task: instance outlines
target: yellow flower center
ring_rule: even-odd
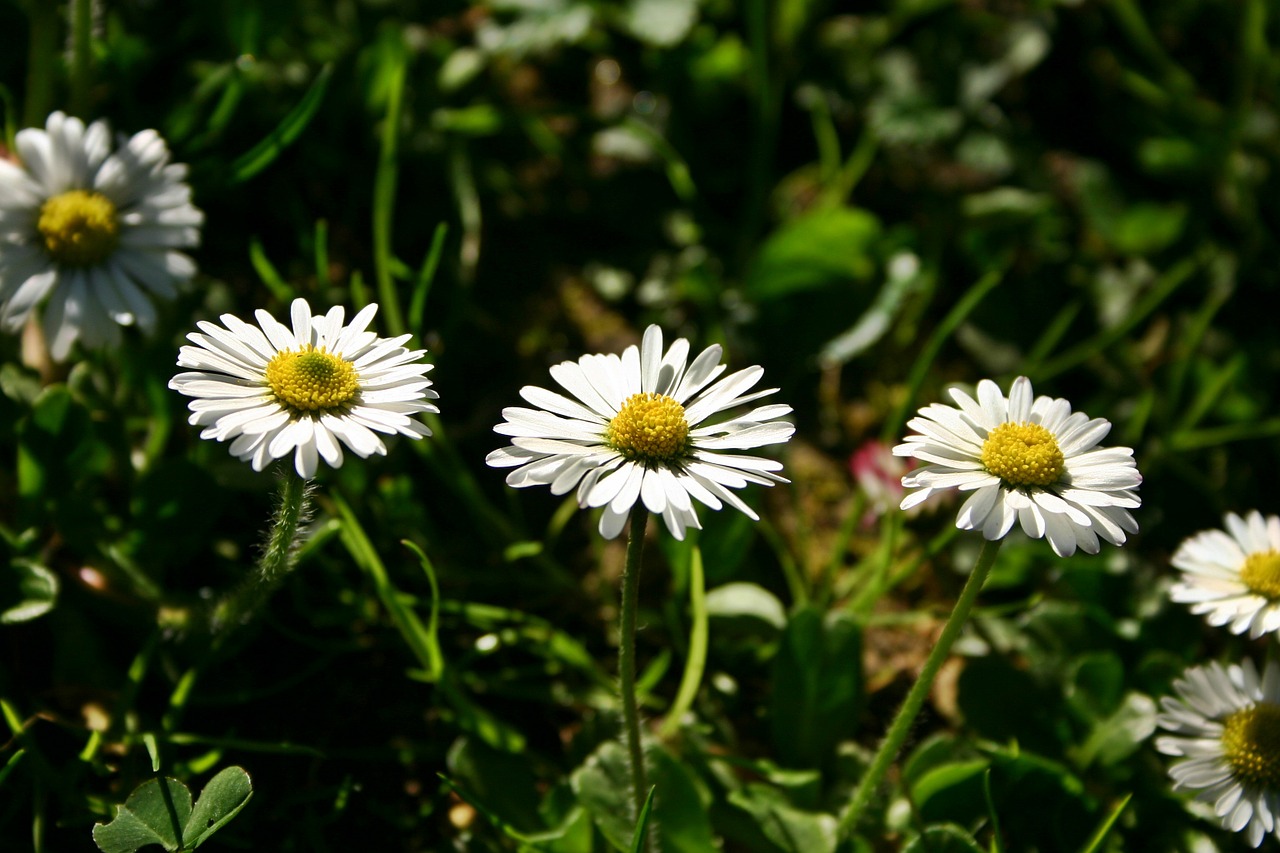
[[[650,463],[671,463],[686,455],[689,445],[689,426],[686,420],[684,407],[672,397],[650,393],[634,394],[626,400],[617,415],[610,421],[605,434],[606,443],[627,459]]]
[[[1274,790],[1280,787],[1280,704],[1262,702],[1250,707],[1234,712],[1223,723],[1222,745],[1225,758],[1232,768],[1236,777],[1244,782]]]
[[[1280,599],[1280,554],[1273,550],[1249,554],[1240,573],[1241,579],[1251,591],[1269,599]]]
[[[1011,486],[1047,486],[1059,481],[1065,470],[1064,456],[1055,438],[1049,430],[1037,423],[1003,423],[990,432],[982,447],[981,462],[986,470]]]
[[[279,402],[297,412],[342,412],[356,396],[358,389],[358,376],[352,364],[335,354],[308,345],[298,352],[287,351],[278,353],[268,364],[266,370],[267,383]]]
[[[104,261],[118,245],[119,223],[115,205],[102,194],[81,190],[72,190],[49,198],[41,208],[37,226],[49,255],[56,263],[77,267],[94,266]]]

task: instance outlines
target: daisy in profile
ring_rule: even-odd
[[[901,509],[912,508],[936,492],[952,488],[971,493],[958,512],[957,528],[980,531],[987,540],[1001,540],[1017,522],[1031,538],[1046,538],[1058,556],[1069,556],[1078,549],[1097,554],[1100,538],[1118,545],[1139,528],[1128,510],[1141,505],[1136,490],[1142,481],[1129,448],[1098,448],[1112,426],[1107,420],[1072,412],[1069,401],[1034,395],[1027,377],[1016,378],[1006,399],[994,382],[985,379],[977,385],[977,400],[954,387],[950,392],[959,408],[936,403],[925,407],[907,425],[918,432],[893,449],[894,455],[913,457],[927,464],[904,477],[902,483],[913,491],[902,501]]]
[[[536,408],[511,407],[503,410],[504,421],[494,431],[512,437],[512,446],[489,453],[486,462],[493,467],[512,467],[506,482],[515,488],[547,484],[555,495],[575,489],[581,507],[604,507],[598,530],[606,539],[617,537],[636,501],[663,518],[672,535],[681,540],[687,527],[700,528],[693,499],[715,510],[728,503],[754,519],[759,517],[732,491],[752,483],[767,485],[789,482],[776,473],[783,465],[775,460],[730,452],[786,442],[794,432],[794,425],[778,419],[792,411],[788,405],[762,405],[743,414],[708,422],[711,417],[770,395],[778,389],[751,391],[764,373],[757,365],[716,380],[725,369],[720,345],[711,345],[689,363],[689,341],[677,338],[664,353],[661,328],[653,324],[646,329],[640,347],[630,346],[619,355],[589,355],[551,367],[551,376],[570,396],[530,385],[520,390],[521,396]]]
[[[413,415],[439,411],[429,400],[438,398],[425,375],[433,366],[420,360],[425,351],[405,349],[410,334],[385,340],[367,329],[378,307],[370,303],[344,326],[344,308],[335,306],[324,316],[313,315],[305,299],[298,298],[291,305],[292,328],[281,324],[263,310],[256,311],[257,327],[228,314],[221,315],[222,326],[203,320],[197,324],[201,332],[187,335],[194,344],[181,347],[177,365],[193,370],[175,375],[168,387],[192,397],[190,423],[205,427],[200,437],[231,442],[230,453],[261,471],[271,460],[292,454],[298,475],[308,479],[315,475],[320,458],[336,469],[343,463],[343,445],[362,458],[387,452],[379,433],[423,437],[432,432]]]
[[[98,120],[86,127],[80,119],[55,112],[48,117],[45,129],[29,128],[18,132],[14,141],[19,164],[0,159],[0,326],[9,331],[18,331],[41,304],[44,334],[54,360],[64,360],[77,340],[92,348],[119,343],[121,326],[135,325],[148,333],[157,321],[152,298],[173,299],[176,285],[189,280],[196,270],[193,261],[179,250],[198,245],[203,214],[191,204],[185,165],[172,164],[166,142],[152,129],[119,140],[113,152],[107,123]]]
[[[1172,564],[1183,572],[1182,579],[1171,588],[1172,600],[1189,604],[1193,613],[1207,616],[1207,621],[1213,626],[1226,626],[1234,634],[1249,633],[1251,639],[1280,629],[1280,518],[1274,515],[1264,518],[1256,509],[1243,518],[1230,512],[1225,518],[1226,530],[1203,531],[1184,541],[1173,555]]]
[[[1217,663],[1189,669],[1173,684],[1178,698],[1163,697],[1156,725],[1171,733],[1157,738],[1156,749],[1164,754],[1184,758],[1168,768],[1176,789],[1194,789],[1196,799],[1210,804],[1226,829],[1244,833],[1251,846],[1258,847],[1267,833],[1275,832],[1280,816],[1280,665],[1269,661],[1261,680],[1251,660],[1225,667]]]

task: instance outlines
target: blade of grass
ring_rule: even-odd
[[[438,639],[440,600],[440,591],[434,568],[424,551],[408,539],[400,542],[416,554],[427,578],[431,589],[431,600],[427,628],[426,645],[431,661],[429,672],[433,681],[439,678],[444,668],[444,662]]]
[[[1121,800],[1106,819],[1102,822],[1089,842],[1081,849],[1081,853],[1098,853],[1103,842],[1127,806],[1133,795],[1129,793]]]
[[[648,832],[648,824],[656,786],[650,787],[638,817],[633,837],[630,846],[630,853],[639,853],[646,849],[645,842]]]
[[[7,778],[13,771],[17,767],[25,753],[24,749],[19,748],[8,760],[3,768],[0,768],[0,785],[2,785]]]
[[[321,106],[333,71],[333,64],[326,64],[298,103],[266,138],[232,162],[228,170],[227,184],[234,185],[249,180],[275,161],[283,151],[299,138]]]
[[[1185,283],[1213,257],[1212,250],[1202,249],[1174,265],[1158,278],[1156,283],[1133,307],[1126,315],[1124,320],[1109,328],[1105,329],[1046,363],[1030,377],[1037,381],[1047,379],[1074,367],[1127,337],[1134,328],[1144,321],[1168,298]]]
[[[452,188],[458,205],[459,215],[463,233],[459,250],[459,282],[468,286],[474,279],[481,246],[482,211],[464,139],[455,139],[450,147],[449,164],[449,174]]]
[[[409,328],[420,335],[428,296],[431,289],[441,256],[448,231],[448,223],[440,222],[434,232],[432,241],[416,279],[409,307]]]
[[[694,546],[691,553],[689,582],[690,596],[691,626],[687,661],[677,694],[659,731],[659,737],[670,737],[677,731],[686,712],[691,708],[698,691],[705,668],[708,644],[708,613],[705,601],[705,580],[702,556],[699,548]]]
[[[432,682],[438,680],[443,668],[442,660],[433,634],[423,625],[414,611],[405,604],[398,589],[391,583],[383,563],[351,509],[339,492],[333,491],[331,498],[343,522],[341,538],[355,562],[371,576],[378,596],[395,626]]]
[[[314,247],[317,284],[317,289],[322,291],[327,289],[330,285],[328,247],[328,232],[327,219],[317,219],[315,226]]]
[[[1004,848],[1001,836],[1000,825],[991,790],[991,771],[989,767],[983,774],[983,792],[989,818],[991,822],[992,835],[990,845],[990,853],[1004,853]]]
[[[942,346],[969,314],[978,306],[988,293],[1003,280],[1004,270],[993,270],[982,277],[965,293],[934,331],[916,359],[907,378],[907,390],[893,416],[885,422],[880,439],[886,443],[895,442],[899,435],[916,400],[930,365],[935,361]]]
[[[404,334],[404,318],[394,280],[391,238],[398,170],[397,155],[401,110],[407,65],[403,50],[388,51],[388,62],[392,63],[389,73],[387,106],[382,128],[382,138],[373,194],[372,231],[375,275],[381,308],[384,312],[385,322],[392,336]]]
[[[291,302],[295,294],[293,289],[280,275],[276,268],[269,260],[259,239],[255,236],[250,239],[249,250],[251,263],[263,283],[280,302],[287,305]]]

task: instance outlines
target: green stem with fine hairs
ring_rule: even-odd
[[[71,49],[70,100],[72,113],[88,122],[89,92],[91,84],[90,70],[92,51],[93,0],[71,0]]]
[[[963,627],[994,562],[1002,540],[985,541],[974,569],[968,578],[938,640],[931,651],[920,673],[892,723],[884,740],[854,792],[848,809],[842,817],[839,826],[839,837],[846,837],[851,833],[903,745],[939,670],[948,657],[951,648]]]
[[[284,474],[281,482],[279,503],[274,515],[267,545],[253,573],[218,601],[210,613],[210,627],[216,644],[221,642],[233,630],[251,619],[292,570],[295,564],[297,548],[301,541],[301,528],[309,514],[311,490],[310,482],[299,476],[290,468]]]
[[[639,820],[649,787],[647,780],[635,685],[635,642],[637,613],[638,586],[645,531],[649,513],[642,501],[637,501],[631,510],[629,535],[622,581],[618,663],[620,691],[623,709],[624,736],[631,779],[632,821]],[[650,826],[649,837],[651,845],[656,833]]]

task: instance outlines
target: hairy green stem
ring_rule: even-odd
[[[91,48],[93,20],[93,0],[71,0],[71,38],[72,46],[71,57],[70,94],[71,112],[84,120],[88,121],[89,91],[91,85],[90,70],[92,54]]]
[[[635,685],[635,642],[637,613],[638,586],[645,533],[649,512],[642,502],[638,500],[631,510],[629,535],[622,582],[618,665],[620,690],[623,709],[624,734],[631,780],[632,820],[638,820],[649,788],[645,766]],[[656,834],[651,830],[649,836],[651,843]]]
[[[301,540],[300,529],[309,514],[311,484],[289,469],[283,475],[278,506],[272,520],[272,527],[266,547],[253,573],[217,602],[211,613],[210,627],[216,643],[221,641],[236,627],[249,621],[294,568],[297,547]]]
[[[994,562],[1002,540],[985,541],[974,569],[967,580],[938,640],[931,651],[920,673],[897,714],[884,740],[854,792],[850,805],[840,821],[839,831],[840,837],[847,837],[856,826],[862,813],[876,792],[886,772],[897,756],[903,745],[939,670],[948,657],[951,648],[963,627]]]

